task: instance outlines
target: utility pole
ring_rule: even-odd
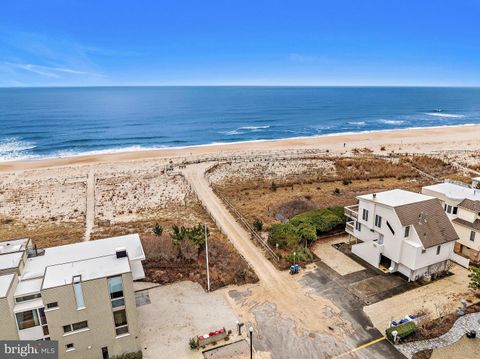
[[[206,260],[207,278],[207,292],[210,292],[210,283],[209,268],[208,249],[208,242],[207,227],[205,223],[204,227],[205,231],[205,238]]]
[[[252,342],[253,336],[253,327],[250,326],[249,328],[250,344],[250,359],[253,359],[253,340]]]

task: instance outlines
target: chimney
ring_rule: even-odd
[[[115,249],[116,257],[117,259],[127,257],[127,252],[126,248],[122,247],[121,248],[117,248]]]

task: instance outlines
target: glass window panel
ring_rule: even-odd
[[[126,312],[124,309],[113,312],[114,316],[115,327],[117,327],[128,324],[127,323]]]
[[[40,308],[39,311],[41,323],[42,325],[47,324],[44,308]]]
[[[117,277],[112,277],[108,279],[108,283],[110,295],[112,299],[115,298],[123,297],[123,292],[122,277],[120,276],[115,276]]]
[[[39,319],[38,315],[37,310],[31,310],[23,312],[19,313],[16,313],[16,318],[19,330],[23,330],[26,329],[40,325]]]
[[[47,325],[45,325],[41,328],[43,329],[43,334],[45,335],[49,335],[49,330]]]
[[[64,333],[67,333],[72,331],[72,327],[70,324],[68,325],[63,326]]]
[[[72,324],[73,330],[78,330],[83,329],[88,327],[88,325],[87,321],[83,321],[81,322],[80,322]]]
[[[123,326],[125,327],[117,328],[116,329],[116,335],[120,335],[128,333],[128,326]]]
[[[81,285],[81,280],[80,276],[77,276],[73,278],[73,285],[75,297],[77,305],[77,309],[85,308],[85,304]]]
[[[119,298],[121,299],[116,299],[112,300],[112,307],[115,308],[121,306],[123,306],[125,303],[124,298]]]

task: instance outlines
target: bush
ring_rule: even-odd
[[[317,236],[323,234],[327,233],[336,228],[344,225],[345,223],[344,211],[342,207],[328,207],[330,208],[319,209],[306,212],[293,217],[290,221],[294,226],[299,227],[302,223],[311,225],[315,230]]]
[[[405,323],[395,327],[391,327],[386,330],[386,335],[388,339],[392,342],[393,342],[394,338],[392,334],[393,330],[398,332],[397,336],[401,339],[405,338],[410,335],[414,333],[415,333],[417,328],[415,323],[412,321]]]
[[[331,208],[317,209],[302,213],[291,218],[289,222],[282,224],[275,224],[270,228],[268,241],[273,246],[279,245],[279,248],[287,248],[291,249],[296,247],[301,243],[307,243],[315,241],[318,235],[322,235],[345,225],[345,219],[343,207],[333,207]]]
[[[136,352],[126,353],[116,356],[112,357],[112,359],[142,359],[143,357],[142,352],[140,351]]]
[[[296,247],[300,242],[300,238],[295,227],[290,223],[286,223],[282,224],[275,224],[270,227],[268,241],[270,245],[274,246],[278,243],[279,248],[289,248]]]
[[[273,192],[276,192],[278,188],[278,186],[273,180],[270,186],[270,190]]]
[[[339,188],[335,188],[335,191],[334,189],[333,194],[337,194],[335,195],[340,194],[340,189]]]
[[[183,226],[179,227],[177,225],[173,225],[171,230],[170,235],[174,243],[177,244],[181,241],[186,239],[197,246],[201,250],[205,244],[205,227],[203,224],[199,224],[191,228],[187,228]],[[207,227],[207,236],[209,236],[209,231]]]
[[[152,232],[157,236],[161,236],[163,233],[163,227],[157,223],[156,223],[154,227],[152,228]]]
[[[353,182],[349,179],[343,179],[342,182],[343,185],[346,186],[352,183]]]
[[[296,263],[309,262],[313,260],[314,256],[308,248],[303,247],[299,246],[294,250],[295,252],[295,257],[294,259],[293,252],[286,257],[286,260],[291,263]]]
[[[260,219],[256,218],[253,223],[253,227],[254,227],[256,231],[262,231],[263,227],[263,223]]]

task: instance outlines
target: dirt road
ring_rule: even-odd
[[[318,295],[300,283],[302,275],[292,276],[275,268],[251,239],[249,233],[237,222],[211,188],[205,176],[205,170],[212,164],[208,163],[201,163],[181,169],[184,175],[217,225],[227,236],[239,252],[256,272],[260,280],[259,284],[242,287],[242,291],[232,290],[228,292],[229,299],[240,318],[252,324],[255,328],[254,345],[259,353],[259,357],[287,358],[291,357],[312,358],[322,358],[344,354],[359,344],[351,340],[352,324],[342,317],[341,310],[328,299]],[[365,357],[373,358],[382,356],[376,356],[371,353]]]

